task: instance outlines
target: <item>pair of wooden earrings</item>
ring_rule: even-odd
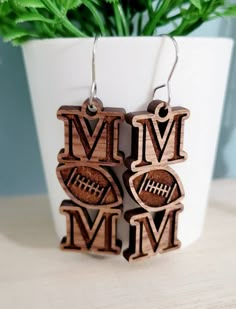
[[[113,108],[104,108],[102,103],[96,96],[95,63],[95,39],[93,49],[93,80],[90,97],[80,106],[62,106],[57,113],[58,118],[64,122],[65,138],[64,148],[58,155],[57,175],[60,183],[70,199],[62,202],[59,211],[66,216],[66,236],[62,239],[61,248],[66,250],[85,251],[110,254],[119,254],[121,250],[121,242],[117,237],[117,223],[122,214],[123,205],[122,190],[117,178],[111,168],[125,163],[127,170],[123,176],[125,188],[140,207],[125,212],[124,216],[130,227],[129,236],[129,246],[123,253],[124,257],[129,261],[137,260],[179,248],[180,242],[177,237],[178,216],[183,208],[181,201],[184,195],[183,187],[178,176],[168,165],[186,160],[186,154],[183,150],[184,121],[189,117],[189,111],[181,107],[171,108],[169,104],[170,100],[169,83],[178,59],[178,51],[176,41],[170,37],[175,45],[176,59],[166,85],[162,85],[154,90],[153,100],[149,105],[147,111],[125,114],[125,110]],[[125,159],[123,154],[119,150],[119,126],[125,119],[132,128],[132,139],[131,156]],[[154,99],[156,90],[165,86],[168,90],[168,103]]]

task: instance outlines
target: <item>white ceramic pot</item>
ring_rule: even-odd
[[[207,203],[208,190],[212,175],[228,74],[233,43],[231,39],[219,38],[190,38],[178,37],[179,55],[179,61],[171,83],[171,92],[172,96],[171,105],[175,106],[179,105],[188,108],[192,114],[185,124],[184,150],[188,153],[188,160],[184,163],[175,164],[171,166],[179,175],[185,189],[185,197],[183,203],[186,209],[180,214],[179,231],[179,237],[183,245],[188,245],[198,238],[202,231]],[[58,236],[62,238],[66,232],[64,216],[60,215],[58,210],[61,201],[67,197],[60,185],[56,176],[57,154],[64,144],[64,131],[63,122],[57,119],[56,112],[61,105],[81,105],[89,95],[91,83],[91,58],[93,39],[65,39],[37,40],[24,44],[23,50],[37,129],[53,216]],[[175,58],[174,48],[171,41],[165,38],[147,37],[133,38],[100,38],[97,43],[96,62],[96,67],[98,90],[98,96],[107,107],[120,107],[125,108],[127,112],[146,110],[148,104],[152,98],[152,93],[155,86],[165,83]],[[130,154],[130,132],[126,126],[122,126],[120,136],[120,148],[125,151],[126,156]],[[124,209],[137,206],[125,191]],[[121,221],[120,226],[121,236],[123,240],[128,234],[128,225]],[[166,99],[167,93],[159,92],[159,99]],[[120,177],[125,168],[115,168]]]

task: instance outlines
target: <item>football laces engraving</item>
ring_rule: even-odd
[[[151,179],[148,179],[148,173],[146,173],[138,191],[139,194],[143,191],[155,194],[156,195],[162,196],[169,199],[166,201],[168,202],[170,201],[174,191],[176,187],[176,182],[173,187],[172,189],[172,187],[162,183],[157,182]]]
[[[73,185],[77,187],[83,191],[88,192],[95,195],[98,199],[100,202],[100,204],[103,204],[107,195],[109,192],[111,188],[111,186],[105,187],[100,186],[99,184],[86,177],[81,175],[82,174],[77,173],[77,167],[75,167],[72,172],[67,183],[67,186]]]

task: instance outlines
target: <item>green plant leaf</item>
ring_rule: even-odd
[[[105,0],[105,2],[112,4],[118,3],[120,1],[118,0]]]
[[[17,4],[19,6],[27,8],[45,8],[45,6],[42,1],[38,0],[15,0],[15,4]]]
[[[190,0],[191,3],[199,10],[203,9],[202,8],[201,0]]]
[[[82,3],[82,1],[80,0],[56,0],[57,6],[59,7],[63,7],[67,13],[68,10],[72,10],[78,8]]]
[[[1,1],[0,6],[0,16],[5,16],[9,14],[10,12],[11,14],[11,8],[8,2],[4,2],[3,4]]]
[[[19,17],[15,19],[16,24],[17,23],[30,22],[35,21],[39,21],[47,23],[54,23],[54,21],[50,19],[46,18],[40,14],[35,12],[33,13],[29,13],[23,14]]]
[[[236,16],[236,5],[232,5],[234,6],[229,6],[228,9],[227,7],[225,11],[221,13],[221,16]]]
[[[212,19],[222,17],[236,16],[236,7],[235,0],[0,0],[0,33],[6,40],[18,45],[33,37],[46,38],[69,37],[81,37],[94,36],[100,33],[102,36],[151,35],[161,33],[164,25],[169,30],[169,34],[174,35],[187,35],[197,28],[206,21]]]
[[[74,37],[86,37],[86,34],[82,31],[77,28],[68,18],[65,13],[65,8],[63,7],[59,7],[59,9],[56,5],[56,3],[51,0],[42,0],[46,7],[49,12],[55,16],[55,18],[56,18],[61,21],[61,23],[63,26],[67,31],[67,37],[72,35]]]
[[[19,29],[15,29],[17,30],[9,31],[8,32],[8,33],[4,35],[4,41],[7,42],[18,39],[22,38],[26,36],[35,37],[39,36],[36,34],[29,33],[29,32],[22,29],[23,30]]]
[[[32,36],[28,35],[26,36],[25,36],[18,38],[12,40],[11,42],[13,46],[19,46],[31,39],[32,39]]]
[[[87,0],[82,0],[84,6],[85,5],[91,13],[92,19],[93,17],[99,27],[100,31],[100,34],[104,36],[108,33],[107,32],[104,25],[104,17],[92,2],[93,1]]]

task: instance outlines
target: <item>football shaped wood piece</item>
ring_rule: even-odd
[[[135,173],[133,173],[129,170],[126,171],[123,176],[125,185],[131,196],[140,206],[149,211],[154,211],[154,212],[167,209],[169,207],[179,203],[184,196],[184,192],[182,184],[178,176],[171,168],[167,167],[162,167],[160,168],[150,169]]]
[[[57,168],[57,175],[60,182],[63,188],[66,193],[74,202],[80,206],[87,208],[97,209],[106,207],[108,208],[120,206],[122,202],[121,192],[116,180],[113,175],[111,175],[109,171],[99,166],[94,166],[94,164],[85,163],[86,165],[82,163],[78,163],[74,164],[67,164],[63,165],[59,164]]]

